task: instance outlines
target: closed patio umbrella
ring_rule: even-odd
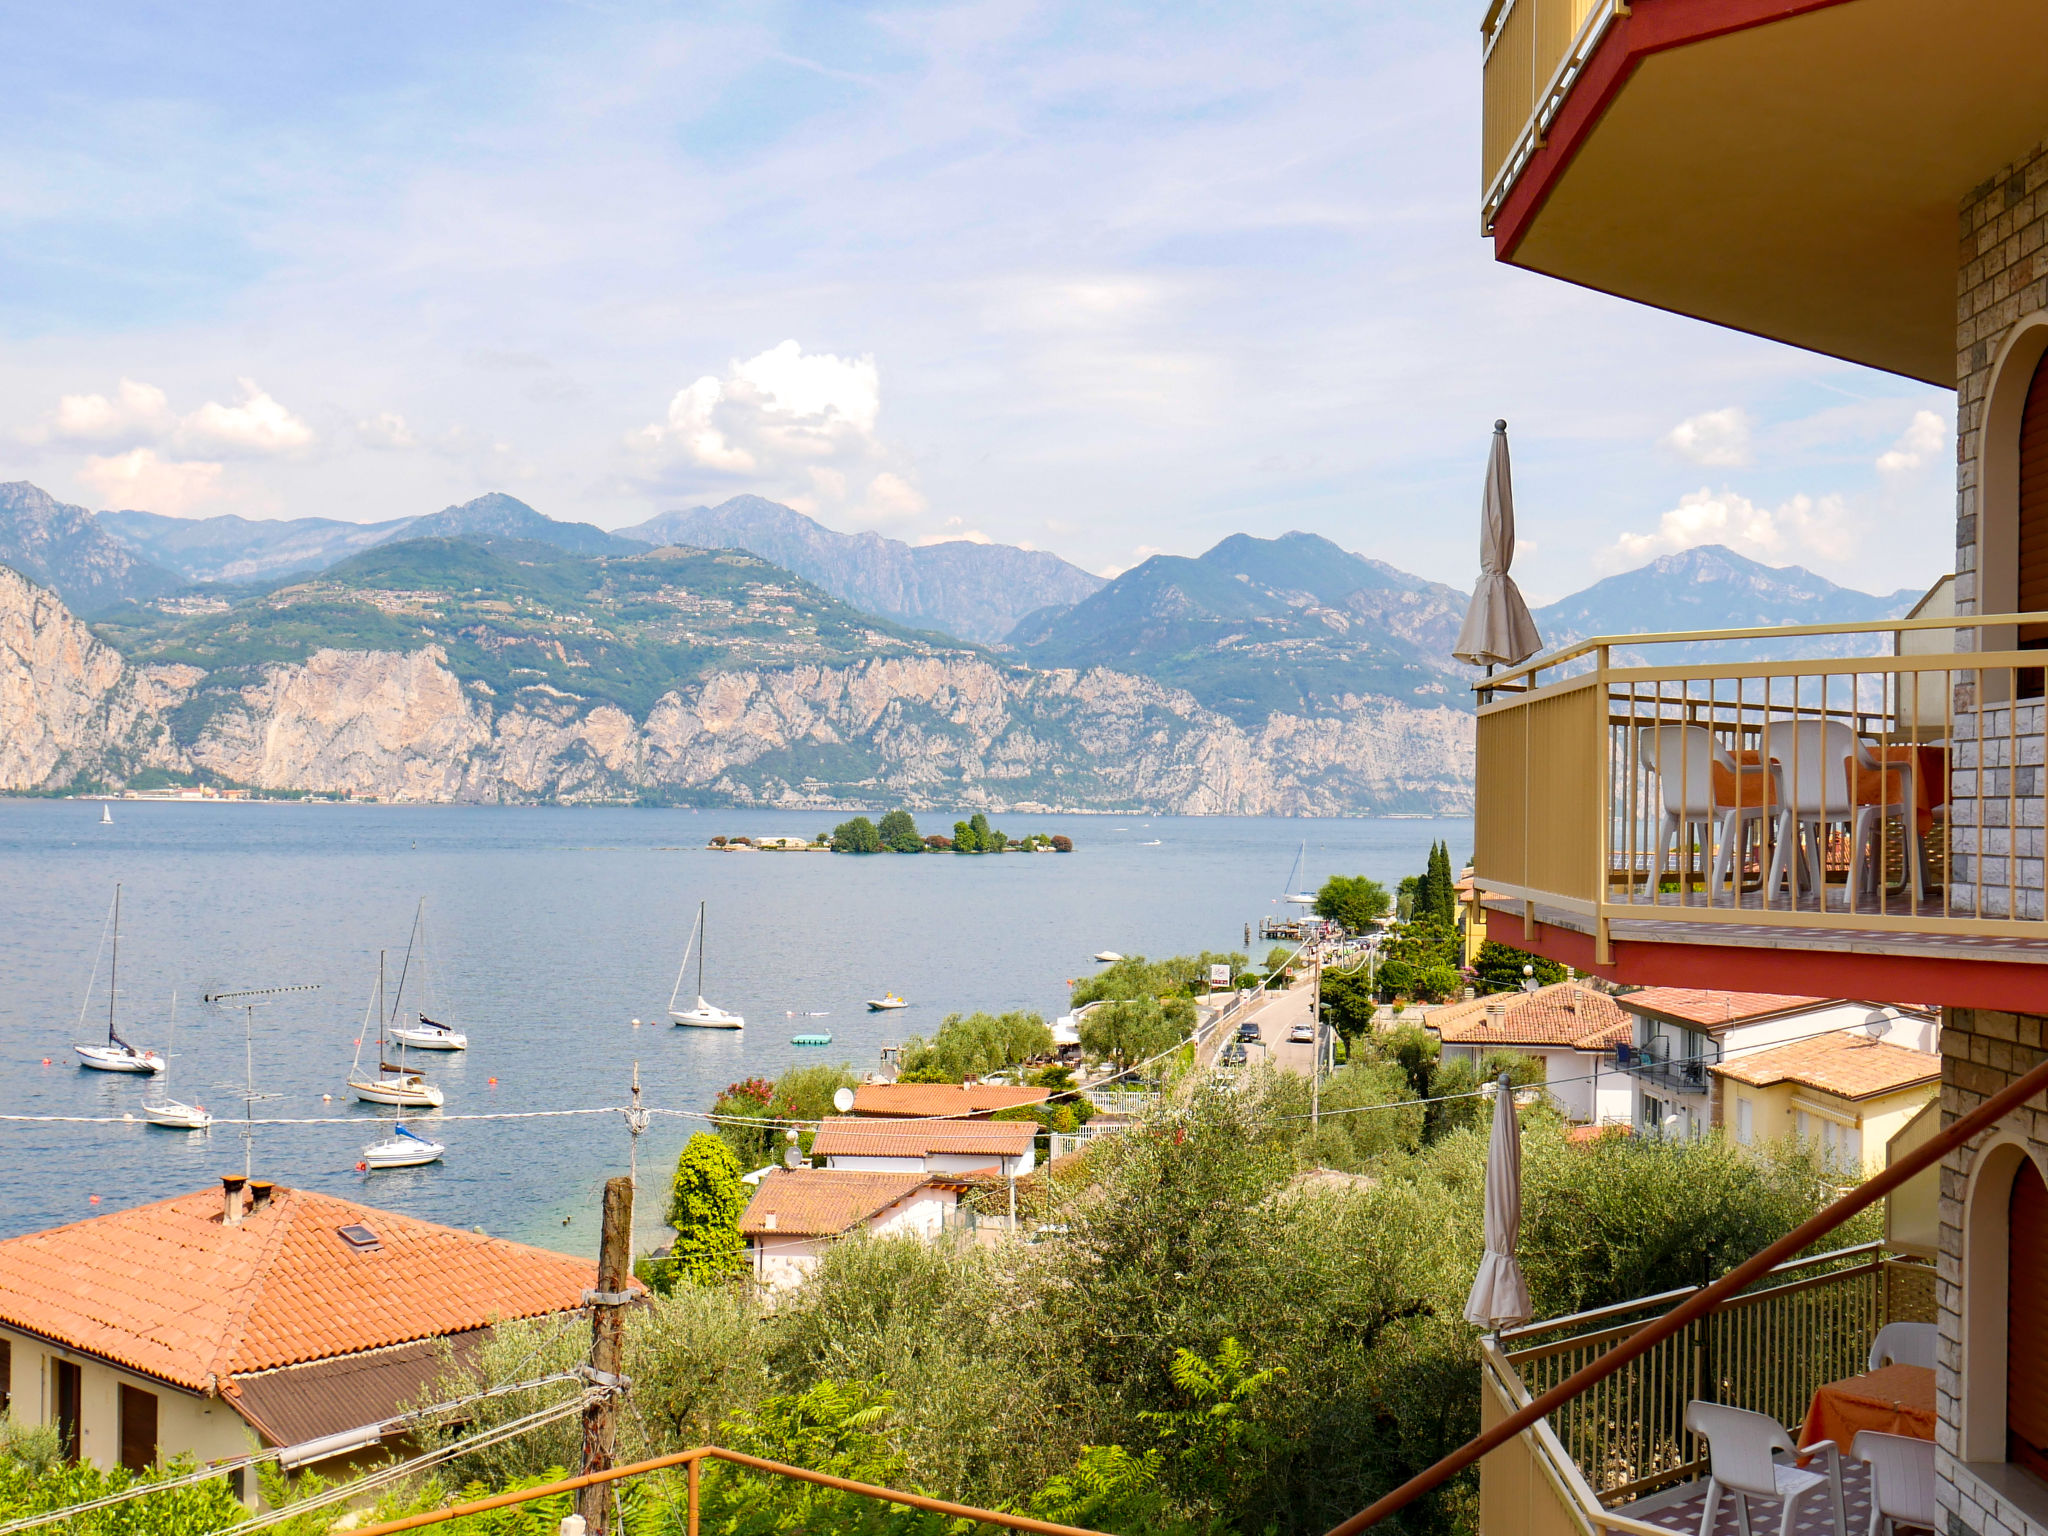
[[[1541,639],[1524,600],[1509,572],[1516,546],[1510,466],[1505,420],[1496,420],[1484,493],[1481,532],[1481,574],[1453,651],[1456,658],[1474,666],[1517,665],[1541,648]]]
[[[1485,1252],[1464,1312],[1467,1320],[1483,1328],[1495,1329],[1528,1321],[1532,1313],[1527,1287],[1515,1256],[1521,1221],[1521,1150],[1518,1119],[1512,1091],[1506,1072],[1498,1080],[1489,1146],[1485,1192]]]

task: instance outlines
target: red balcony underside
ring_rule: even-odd
[[[1591,935],[1540,921],[1529,934],[1520,915],[1490,907],[1487,937],[1618,983],[1851,998],[1880,1003],[1945,1005],[2037,1014],[2048,1013],[2048,967],[2021,962],[1853,953],[1797,947],[1794,934],[1780,948],[1614,940],[1612,964],[1596,965]]]

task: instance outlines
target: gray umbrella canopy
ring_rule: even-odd
[[[1515,1255],[1522,1219],[1521,1146],[1517,1113],[1508,1075],[1504,1072],[1497,1082],[1487,1165],[1484,1210],[1485,1251],[1465,1308],[1466,1320],[1484,1328],[1496,1329],[1528,1321],[1531,1315],[1530,1297]]]
[[[1510,464],[1505,420],[1495,423],[1485,487],[1481,532],[1481,574],[1453,651],[1456,658],[1474,666],[1517,665],[1540,649],[1542,642],[1526,604],[1509,572],[1516,546]]]

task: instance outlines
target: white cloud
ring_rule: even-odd
[[[366,446],[385,449],[407,449],[418,445],[419,439],[401,414],[387,411],[358,421],[356,427],[358,437]]]
[[[152,448],[139,447],[120,454],[88,457],[77,478],[93,490],[103,505],[118,509],[146,510],[172,516],[183,516],[216,494],[225,468],[218,462],[162,460]]]
[[[977,544],[989,544],[994,542],[988,534],[979,529],[969,528],[962,517],[954,516],[945,519],[939,531],[911,540],[914,545],[921,547],[948,542],[962,541]],[[1017,547],[1029,549],[1031,545],[1024,543]]]
[[[1716,493],[1704,488],[1681,497],[1678,506],[1662,514],[1655,532],[1621,535],[1599,561],[1609,571],[1633,568],[1659,556],[1704,545],[1721,544],[1744,556],[1775,565],[1805,561],[1843,562],[1856,553],[1857,534],[1851,509],[1842,497],[1795,495],[1772,510],[1731,491]]]
[[[1718,467],[1739,467],[1750,463],[1750,436],[1752,421],[1747,412],[1738,407],[1727,407],[1693,416],[1679,423],[1663,439],[1664,445],[1697,464]]]
[[[1918,469],[1939,455],[1948,443],[1949,427],[1945,418],[1930,410],[1920,410],[1891,448],[1877,458],[1875,465],[1881,473],[1892,475]]]
[[[71,442],[131,447],[171,445],[180,449],[265,456],[308,446],[315,437],[309,425],[248,378],[240,379],[241,399],[232,407],[210,400],[183,417],[171,409],[166,393],[156,386],[123,378],[112,396],[97,394],[64,395],[46,419],[21,434],[32,443]]]
[[[879,371],[872,356],[842,357],[827,353],[806,353],[793,338],[750,358],[733,361],[723,376],[705,375],[675,393],[663,418],[630,435],[627,444],[663,478],[715,476],[730,482],[745,482],[801,511],[873,523],[899,523],[919,517],[928,509],[926,499],[877,433],[881,405]]]

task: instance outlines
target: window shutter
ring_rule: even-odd
[[[82,1404],[82,1371],[77,1364],[60,1360],[51,1360],[54,1407],[54,1421],[58,1429],[62,1452],[66,1460],[75,1463],[82,1457],[81,1412]]]
[[[0,1415],[9,1412],[11,1407],[11,1377],[12,1373],[11,1352],[11,1340],[0,1336]]]
[[[134,1474],[144,1472],[156,1461],[158,1434],[158,1400],[156,1394],[121,1383],[119,1389],[120,1465]]]
[[[2009,1206],[2007,1411],[2007,1459],[2040,1476],[2048,1476],[2048,1188],[2031,1159],[2025,1159],[2014,1181]]]
[[[2030,382],[2020,429],[2019,462],[2017,603],[2019,612],[2048,611],[2048,358],[2043,359]],[[2022,626],[2019,639],[2028,649],[2048,645],[2048,625]]]

